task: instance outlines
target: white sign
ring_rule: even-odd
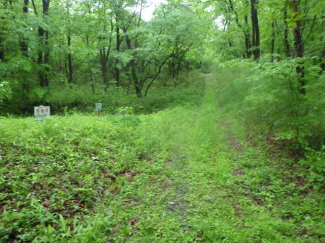
[[[96,103],[95,106],[96,106],[96,110],[97,112],[102,111],[102,103]]]
[[[50,106],[37,106],[39,107],[34,107],[34,113],[35,121],[42,121],[50,118]]]

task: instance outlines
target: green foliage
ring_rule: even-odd
[[[114,114],[119,107],[133,107],[135,113],[152,113],[170,107],[174,107],[180,105],[193,105],[198,104],[203,93],[204,83],[200,79],[200,75],[196,72],[191,72],[188,74],[181,75],[179,79],[174,85],[168,77],[163,77],[154,85],[150,94],[146,97],[139,99],[133,94],[126,95],[127,90],[119,87],[112,86],[108,88],[106,93],[100,86],[94,86],[95,94],[93,94],[92,89],[83,85],[75,85],[71,87],[66,85],[59,85],[48,88],[40,88],[36,89],[32,92],[33,96],[29,97],[37,104],[44,102],[51,105],[52,109],[55,113],[66,113],[71,110],[72,111],[94,112],[94,104],[98,102],[103,103],[103,112]]]
[[[115,182],[115,177],[124,171],[131,170],[132,164],[136,163],[138,151],[134,150],[125,150],[125,146],[131,146],[132,142],[126,139],[134,134],[130,128],[122,126],[112,117],[97,118],[72,116],[66,118],[54,117],[42,126],[31,119],[19,119],[12,123],[9,119],[2,120],[0,128],[1,134],[1,172],[3,176],[1,182],[1,203],[5,208],[2,214],[0,224],[2,241],[6,241],[12,238],[22,241],[30,241],[36,237],[36,242],[44,242],[45,239],[60,242],[71,238],[72,234],[81,234],[89,227],[93,224],[98,224],[95,219],[87,223],[81,220],[82,215],[88,214],[104,194],[108,200],[111,196],[114,185],[118,186],[121,182]],[[103,237],[94,233],[93,240],[97,242],[96,237]],[[106,139],[116,142],[107,144]],[[11,152],[10,146],[15,146],[15,150]],[[20,129],[15,129],[16,125],[21,124]],[[16,166],[16,170],[11,171],[12,166]],[[98,230],[103,226],[97,225]],[[120,132],[126,136],[119,136]],[[120,161],[116,165],[115,161]],[[86,239],[90,237],[82,236]]]
[[[11,90],[8,82],[4,81],[1,83],[0,84],[0,103],[5,99],[9,99],[11,95]]]
[[[125,106],[131,98],[121,97],[122,91],[111,87],[122,87],[132,94],[135,86],[138,98],[158,80],[160,73],[168,74],[170,67],[169,59],[174,61],[173,78],[178,77],[181,71],[191,69],[189,63],[196,64],[202,56],[201,52],[204,39],[208,29],[205,26],[208,21],[200,21],[194,11],[180,3],[162,4],[157,10],[154,20],[146,22],[141,19],[141,12],[146,4],[146,0],[136,1],[125,0],[107,3],[102,0],[74,2],[70,0],[49,1],[49,11],[45,13],[42,1],[36,0],[23,7],[23,2],[10,3],[5,0],[1,14],[7,15],[0,20],[1,25],[0,32],[0,79],[8,81],[13,95],[2,100],[1,113],[28,113],[33,105],[46,102],[58,111],[63,107],[83,107],[104,95],[109,87],[108,95],[114,103],[122,99],[121,103],[112,106],[111,111],[120,106]],[[201,35],[200,42],[196,38]],[[106,102],[110,107],[112,102]],[[93,92],[97,94],[94,99]],[[185,8],[186,14],[182,12]]]
[[[292,3],[274,0],[266,1],[227,0],[223,1],[168,1],[156,8],[152,21],[141,20],[146,0],[29,1],[29,5],[23,6],[23,1],[5,1],[0,2],[0,116],[0,121],[0,242],[295,242],[324,242],[325,138],[325,118],[324,33],[323,2],[316,0]],[[10,114],[31,115],[32,107],[39,104],[50,105],[54,116],[44,123],[37,123],[31,118],[10,118]],[[94,104],[99,102],[103,104],[103,112],[96,114]],[[202,75],[193,70],[199,68],[205,73],[214,73]],[[286,148],[287,156],[281,155],[279,149]],[[262,57],[256,55],[256,50],[261,50]],[[50,3],[48,13],[45,2]],[[260,142],[254,147],[251,141]],[[251,60],[253,51],[256,61]]]
[[[306,158],[301,160],[299,163],[308,170],[310,171],[310,175],[308,175],[310,186],[314,188],[315,190],[320,191],[324,190],[325,188],[325,165],[324,161],[325,157],[325,147],[324,147],[319,151],[315,151],[311,149],[308,150],[306,154]]]
[[[233,67],[218,68],[215,72],[223,76],[218,85],[218,93],[220,104],[227,109],[237,113],[245,118],[247,122],[253,130],[264,133],[264,135],[273,134],[277,140],[287,141],[291,141],[296,148],[310,146],[316,148],[320,148],[324,142],[324,126],[322,118],[325,114],[323,108],[325,104],[324,98],[321,94],[324,89],[324,75],[319,75],[319,67],[315,66],[307,59],[305,61],[307,67],[304,78],[307,84],[306,88],[307,96],[300,95],[299,90],[300,84],[295,73],[298,60],[294,59],[292,60],[284,60],[276,63],[262,62],[258,64],[247,62],[240,63],[236,62],[228,63]]]
[[[205,96],[197,103],[175,106],[152,114],[136,116],[132,107],[126,105],[116,110],[120,114],[95,116],[76,114],[61,116],[53,116],[43,124],[37,123],[31,118],[4,118],[0,120],[0,171],[2,176],[0,180],[0,233],[1,241],[34,242],[210,242],[216,241],[243,242],[322,242],[324,238],[323,230],[324,218],[320,213],[323,209],[321,180],[314,191],[309,191],[310,184],[300,185],[286,165],[294,162],[288,159],[284,164],[279,160],[272,162],[266,154],[247,145],[242,126],[234,123],[225,124],[226,115],[219,110],[215,93],[215,84],[211,79],[211,75],[206,75]],[[306,161],[318,157],[317,161],[322,159],[321,155],[312,155]],[[238,138],[238,145],[232,150],[228,143],[233,144]],[[321,166],[314,169],[319,174],[323,173]],[[297,175],[304,176],[304,170],[297,170]],[[187,99],[197,100],[195,93]],[[242,147],[243,154],[237,151],[238,146]],[[240,166],[241,173],[234,173]]]

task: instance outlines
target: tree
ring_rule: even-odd
[[[251,4],[251,10],[252,28],[252,44],[254,59],[256,60],[260,58],[260,33],[259,26],[258,13],[257,6],[259,2],[259,0],[250,0]]]
[[[302,59],[304,55],[304,50],[302,37],[301,30],[301,25],[299,9],[300,0],[290,0],[291,5],[292,9],[292,20],[294,24],[293,31],[294,38],[295,56],[297,58]],[[304,69],[303,64],[300,60],[299,62],[296,69],[296,71],[299,79],[300,87],[300,93],[304,95],[306,94],[305,84],[304,75]]]
[[[49,32],[47,24],[46,26],[49,11],[50,1],[51,0],[42,0],[42,12],[41,16],[39,16],[34,0],[32,0],[34,10],[35,14],[41,18],[41,21],[40,19],[41,24],[38,28],[39,48],[38,53],[38,57],[37,62],[39,66],[39,72],[40,86],[43,87],[49,86],[49,79],[48,74],[50,69],[49,66],[50,57],[49,42]]]

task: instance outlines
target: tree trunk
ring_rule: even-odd
[[[68,83],[71,84],[73,83],[73,67],[72,62],[71,45],[71,33],[70,8],[70,1],[68,1],[66,2],[67,14],[67,32],[68,32],[67,36],[68,54]],[[72,88],[72,86],[69,87]]]
[[[135,89],[137,97],[140,98],[142,97],[142,93],[141,86],[136,73],[136,63],[134,58],[133,56],[131,62],[130,60],[131,73],[131,77],[133,82],[135,86]],[[123,31],[125,35],[125,39],[127,46],[128,50],[132,50],[131,38],[130,40],[128,33],[127,35],[127,30],[124,26]]]
[[[105,44],[100,50],[100,61],[102,74],[103,80],[104,85],[105,83],[105,87],[104,89],[106,93],[109,85],[108,78],[108,68],[107,63],[108,65],[108,60],[110,53],[112,45],[112,35],[114,27],[113,24],[113,16],[111,16],[110,21],[110,36],[108,42],[109,42],[108,45],[107,51]],[[99,40],[104,40],[107,38],[103,37],[100,37]],[[105,23],[104,30],[106,33],[106,25]]]
[[[175,79],[176,77],[176,62],[175,58],[176,60],[176,55],[174,55],[174,57],[172,61],[172,78]]]
[[[275,46],[275,41],[276,37],[275,30],[275,19],[272,23],[272,33],[271,48],[271,61],[274,62]]]
[[[192,45],[188,47],[182,54],[178,62],[177,66],[178,66],[177,70],[177,74],[176,79],[178,79],[181,69],[181,64],[186,54],[190,49]]]
[[[288,15],[287,10],[287,6],[285,6],[284,9],[284,22],[285,26],[284,33],[285,51],[287,57],[290,57],[290,52],[291,52],[290,48],[289,39],[289,30],[287,22]]]
[[[251,53],[252,55],[250,48],[251,50],[251,45],[250,34],[248,30],[248,17],[247,14],[244,18],[246,28],[245,31],[245,41],[246,53],[246,57],[249,58],[251,57]]]
[[[19,39],[20,47],[21,51],[23,56],[28,57],[28,46],[26,40],[21,35]],[[29,12],[28,11],[29,0],[24,0],[23,10],[23,14],[25,15]]]
[[[120,29],[118,25],[118,15],[116,15],[116,50],[119,54],[120,50],[120,43],[121,45],[120,36]],[[119,61],[117,60],[116,59],[115,68],[115,78],[117,83],[115,84],[118,86],[122,85],[120,83],[120,68],[119,70],[118,65]]]
[[[48,86],[49,84],[48,74],[49,70],[49,60],[50,56],[49,51],[48,40],[49,36],[49,32],[41,27],[38,28],[39,41],[40,45],[38,55],[38,60],[37,62],[40,66],[39,75],[40,81],[40,85],[43,87]],[[47,15],[48,13],[49,8],[50,0],[42,0],[43,4],[43,15]],[[45,68],[42,66],[45,65]]]
[[[107,92],[108,81],[107,68],[106,52],[106,48],[104,47],[100,49],[100,58],[101,70],[102,74],[103,84],[105,84],[106,88],[105,86],[105,92]]]
[[[1,62],[4,62],[4,52],[0,46],[0,58]],[[0,43],[1,45],[1,40]]]
[[[295,53],[295,57],[298,58],[303,58],[304,52],[303,47],[303,43],[301,31],[301,24],[299,19],[300,18],[296,16],[299,15],[299,0],[290,0],[290,1],[293,6],[292,11],[293,17],[295,20],[295,26],[293,29],[294,41]],[[304,95],[306,94],[304,74],[304,69],[302,59],[298,64],[296,68],[296,71],[300,85],[299,92]]]
[[[1,62],[5,63],[5,47],[4,43],[6,34],[5,27],[6,26],[0,26],[0,58]],[[3,4],[3,9],[7,9],[7,3],[8,5],[7,1],[4,1]],[[5,20],[6,15],[2,15],[1,18],[3,20]]]
[[[235,15],[235,20],[238,27],[243,31],[245,40],[245,56],[248,58],[252,57],[251,56],[251,52],[250,50],[251,46],[250,39],[250,35],[248,29],[249,28],[245,29],[248,25],[248,16],[246,16],[244,17],[245,27],[239,22],[239,18],[238,13],[235,8],[233,3],[232,0],[228,0],[229,8]]]
[[[73,83],[73,72],[72,61],[72,57],[70,49],[71,45],[71,37],[72,36],[68,35],[68,45],[69,49],[68,58],[68,83],[71,83],[69,84]]]
[[[40,85],[41,87],[45,87],[46,86],[44,78],[44,70],[42,64],[43,66],[43,53],[44,33],[44,29],[41,27],[38,28],[39,44],[40,42],[39,47],[37,63],[39,66],[39,73]]]
[[[260,58],[260,34],[258,17],[258,13],[256,7],[256,6],[259,2],[259,0],[251,0],[251,10],[252,28],[253,38],[252,42],[254,50],[253,51],[254,59],[257,60]]]
[[[24,0],[23,13],[27,13],[28,11],[29,0]]]
[[[44,78],[45,86],[49,86],[49,81],[48,74],[50,70],[49,65],[50,65],[49,61],[50,61],[49,42],[49,33],[46,29],[45,34],[45,46],[44,59],[45,69]]]
[[[3,46],[4,39],[1,35],[0,37],[0,61],[4,63],[5,62],[4,58],[5,52],[4,44]],[[0,35],[2,34],[0,31]]]
[[[148,90],[149,90],[151,86],[154,82],[161,72],[163,67],[167,61],[167,60],[173,56],[173,54],[168,56],[167,56],[159,66],[158,71],[156,71],[156,73],[153,77],[151,81],[147,87],[145,92],[145,96],[147,96]]]
[[[325,48],[322,53],[321,62],[321,72],[322,74],[325,70]]]
[[[138,98],[141,98],[142,96],[142,90],[137,77],[136,73],[135,64],[136,66],[135,61],[136,60],[131,60],[131,72],[132,76],[135,86],[136,94]]]

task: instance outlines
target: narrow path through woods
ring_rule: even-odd
[[[195,109],[184,108],[161,112],[159,116],[165,116],[162,123],[155,122],[154,116],[150,117],[152,129],[162,129],[159,138],[164,155],[161,170],[151,177],[145,190],[147,196],[145,210],[142,203],[138,202],[141,206],[141,215],[137,219],[137,223],[133,232],[130,237],[129,242],[262,242],[300,242],[299,238],[293,239],[288,229],[293,228],[292,221],[279,218],[279,217],[253,197],[245,185],[245,176],[238,163],[239,160],[250,161],[255,159],[250,147],[246,153],[245,149],[231,132],[231,126],[222,116],[217,104],[215,86],[211,76],[205,74],[206,84],[205,94],[200,106]],[[153,163],[158,158],[153,158]],[[145,127],[150,127],[148,123]]]
[[[218,80],[223,76],[202,75],[202,80],[188,83],[188,90],[180,93],[184,102],[152,114],[121,116],[94,116],[77,114],[69,116],[55,116],[40,127],[32,118],[10,118],[1,120],[0,132],[5,136],[0,141],[0,162],[4,180],[0,179],[1,192],[0,213],[0,242],[94,242],[98,243],[207,242],[253,243],[266,242],[324,242],[324,200],[317,191],[304,186],[302,178],[291,165],[296,162],[275,152],[271,153],[260,145],[252,145],[248,140],[244,126],[239,118],[219,107],[217,94]]]
[[[79,114],[68,116],[54,116],[41,126],[31,118],[7,118],[0,121],[0,160],[2,177],[0,181],[1,192],[0,199],[0,242],[94,242],[98,243],[205,242],[307,242],[324,242],[324,199],[318,190],[314,190],[294,165],[296,161],[282,155],[276,150],[271,151],[260,145],[252,145],[248,140],[243,121],[218,105],[219,98],[216,91],[222,75],[202,75],[202,80],[188,83],[188,90],[178,93],[183,102],[151,114],[135,115],[111,115],[95,116]]]

